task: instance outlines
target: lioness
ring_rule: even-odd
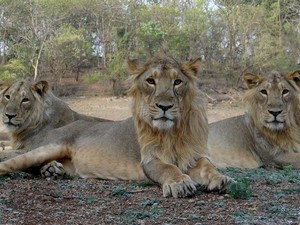
[[[49,131],[66,125],[78,120],[93,121],[107,121],[109,120],[82,115],[70,109],[68,105],[57,97],[55,97],[49,88],[49,85],[47,81],[41,81],[33,83],[23,80],[25,81],[18,81],[12,84],[4,84],[0,85],[0,111],[2,119],[2,122],[7,130],[10,137],[10,143],[15,151],[1,151],[1,159],[3,160],[6,155],[11,156],[26,152],[42,145],[49,140],[42,139]]]
[[[163,185],[163,196],[184,197],[193,194],[196,190],[196,185],[203,185],[209,190],[221,190],[230,179],[217,171],[208,159],[207,146],[207,134],[208,128],[202,93],[197,87],[197,74],[199,67],[199,60],[186,63],[180,63],[168,58],[162,59],[156,58],[144,64],[139,64],[134,61],[127,61],[127,67],[132,76],[132,86],[129,93],[133,96],[133,118],[118,122],[93,122],[80,120],[49,132],[40,137],[41,147],[0,163],[0,175],[34,166],[41,166],[53,160],[60,162],[67,173],[71,175],[86,178],[121,179],[136,180],[145,178],[144,171],[149,178]]]
[[[0,163],[0,174],[5,174],[13,171],[30,169],[30,172],[34,172],[41,167],[42,176],[47,177],[55,177],[60,176],[65,172],[72,176],[89,177],[109,179],[141,179],[145,177],[139,164],[140,158],[139,147],[137,141],[134,141],[135,133],[132,118],[122,122],[115,122],[99,118],[91,117],[79,114],[70,109],[67,104],[53,95],[49,88],[49,84],[45,81],[41,81],[31,84],[25,81],[19,81],[10,86],[2,86],[0,94],[0,110],[2,117],[2,121],[10,135],[13,146],[15,150],[8,153],[9,160]],[[6,157],[2,151],[1,153],[1,159]]]
[[[248,104],[249,108],[248,113],[242,116],[231,118],[210,124],[208,143],[213,162],[219,167],[225,167],[254,168],[262,166],[272,166],[281,168],[286,165],[291,165],[295,168],[300,169],[300,85],[300,70],[283,76],[277,72],[273,71],[267,76],[256,75],[247,73],[242,76],[248,90],[245,94],[245,100]]]

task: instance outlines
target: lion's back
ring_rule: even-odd
[[[245,119],[245,114],[240,116],[234,117],[219,121],[209,124],[209,129],[208,144],[209,152],[214,163],[217,167],[222,168],[230,166],[232,167],[245,168],[254,168],[259,166],[256,159],[251,151],[254,147],[253,139],[247,127]]]

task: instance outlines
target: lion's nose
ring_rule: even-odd
[[[270,114],[271,114],[276,118],[282,111],[283,110],[276,111],[268,110]]]
[[[169,105],[166,105],[156,104],[157,107],[161,109],[165,112],[174,106],[173,104]]]
[[[16,114],[5,113],[7,114],[5,114],[10,121],[12,118],[16,117]]]

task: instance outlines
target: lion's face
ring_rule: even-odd
[[[24,81],[16,82],[10,86],[3,88],[1,92],[1,101],[0,105],[1,111],[2,121],[6,128],[11,132],[17,132],[22,130],[30,126],[36,126],[36,121],[40,118],[43,108],[42,98],[44,94],[48,89],[48,83],[45,81],[41,81],[34,84],[30,84]]]
[[[152,124],[153,127],[159,130],[170,130],[179,119],[181,114],[180,103],[186,92],[187,86],[186,88],[187,79],[182,73],[182,72],[175,68],[169,68],[164,65],[159,65],[156,67],[150,69],[140,76],[138,81],[138,85],[139,89],[143,94],[143,102],[144,104],[142,113],[145,120]]]
[[[250,106],[250,112],[260,125],[272,131],[281,131],[285,129],[291,127],[289,126],[295,122],[295,113],[299,104],[299,99],[297,95],[298,91],[297,84],[297,73],[292,76],[291,75],[283,76],[277,72],[273,71],[266,77],[259,76],[251,74],[245,74],[243,78],[247,85],[249,89],[246,95],[245,99],[249,102]]]
[[[199,65],[199,61],[198,60],[184,66],[168,61],[160,61],[141,66],[133,65],[135,66],[134,71],[139,75],[135,76],[131,92],[135,92],[134,96],[139,99],[138,111],[141,118],[156,130],[161,131],[170,131],[180,120],[182,116],[183,110],[189,110],[184,107],[183,103],[188,101],[188,97],[187,93],[190,93],[190,85],[195,76],[193,68]],[[132,72],[133,63],[131,64],[131,69]]]

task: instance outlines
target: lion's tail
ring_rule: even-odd
[[[70,150],[66,146],[60,145],[46,145],[48,146],[44,146],[40,147],[28,152],[17,156],[2,162],[0,162],[0,175],[4,175],[10,173],[10,172],[21,171],[25,170],[31,167],[37,167],[47,163],[54,160],[57,160],[65,158],[70,158],[71,156]]]

